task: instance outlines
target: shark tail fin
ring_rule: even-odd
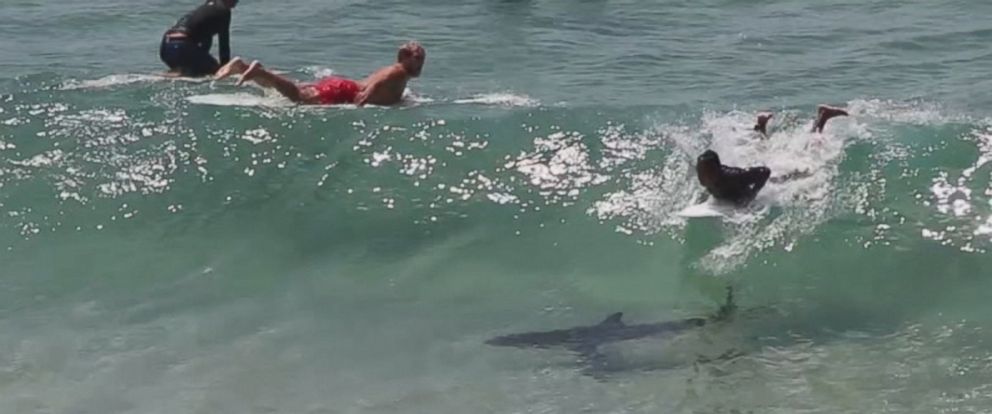
[[[722,305],[713,319],[717,321],[721,321],[726,320],[733,316],[737,308],[736,304],[734,302],[734,294],[732,286],[728,286],[727,289],[726,303]]]
[[[606,317],[599,325],[623,325],[622,319],[623,313],[621,312],[616,312]]]

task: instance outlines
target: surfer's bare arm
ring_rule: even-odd
[[[363,106],[369,103],[377,104],[380,99],[377,98],[389,92],[394,88],[396,83],[402,83],[404,88],[408,78],[403,69],[399,64],[394,64],[381,69],[372,74],[362,82],[362,89],[356,98],[355,105]]]
[[[359,106],[363,106],[367,104],[382,105],[393,105],[401,102],[406,88],[407,82],[412,78],[420,76],[426,57],[426,53],[423,47],[416,40],[406,43],[399,48],[397,55],[397,63],[381,68],[360,83],[361,89],[354,102]]]

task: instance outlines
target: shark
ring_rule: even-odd
[[[498,336],[484,342],[492,346],[544,349],[563,348],[578,353],[583,361],[590,363],[594,369],[605,368],[605,356],[598,351],[600,347],[609,343],[661,336],[674,336],[711,323],[728,319],[735,309],[732,289],[728,288],[727,301],[716,314],[710,317],[696,317],[653,323],[628,324],[623,321],[623,312],[617,312],[609,315],[598,324],[553,330],[518,333]]]
[[[689,329],[704,326],[709,320],[705,318],[693,318],[655,323],[633,324],[627,324],[622,320],[623,312],[617,312],[608,316],[600,323],[588,326],[580,326],[564,329],[521,333],[498,336],[486,341],[487,345],[546,349],[550,348],[561,347],[581,353],[587,353],[594,352],[600,346],[608,343],[679,333]]]

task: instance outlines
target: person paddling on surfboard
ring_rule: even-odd
[[[295,103],[332,105],[337,104],[354,104],[360,106],[368,104],[388,106],[401,102],[408,80],[420,76],[426,57],[426,51],[418,42],[408,42],[400,47],[397,57],[397,62],[378,70],[362,81],[357,81],[335,76],[327,77],[311,84],[299,84],[294,81],[268,71],[257,61],[247,64],[237,57],[217,72],[215,78],[219,80],[237,74],[241,75],[236,85],[241,85],[247,81],[252,81],[261,86],[275,89],[281,94]]]
[[[697,176],[700,183],[711,195],[715,200],[732,203],[739,206],[745,205],[753,200],[769,179],[771,170],[766,167],[756,167],[745,169],[723,165],[720,161],[718,154],[712,150],[708,150],[698,157],[696,166]]]
[[[827,121],[835,117],[842,116],[849,116],[848,112],[842,109],[825,105],[819,105],[817,108],[817,117],[813,126],[812,132],[822,133]],[[753,128],[756,131],[767,137],[767,124],[774,115],[772,112],[764,112],[757,115],[756,123]]]
[[[229,38],[232,9],[238,4],[238,0],[208,0],[207,2],[182,17],[164,34],[160,47],[160,58],[169,68],[168,76],[202,77],[214,74],[220,66],[230,61],[230,43]],[[220,62],[210,55],[214,35],[218,37]]]
[[[718,154],[712,150],[708,150],[698,157],[696,167],[698,180],[716,200],[742,206],[752,201],[769,180],[772,171],[766,167],[756,167],[745,169],[723,165],[720,161]],[[821,104],[817,109],[817,117],[811,132],[822,133],[827,121],[835,117],[849,115],[845,110]],[[767,124],[774,114],[766,112],[758,115],[754,129],[767,137]],[[801,171],[791,173],[772,180],[776,182],[780,182],[809,174]]]

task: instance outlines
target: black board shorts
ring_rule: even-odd
[[[172,39],[163,36],[162,42],[160,48],[160,58],[171,70],[180,72],[182,76],[195,77],[200,77],[212,75],[221,67],[218,61],[206,50],[199,45],[184,38]]]

